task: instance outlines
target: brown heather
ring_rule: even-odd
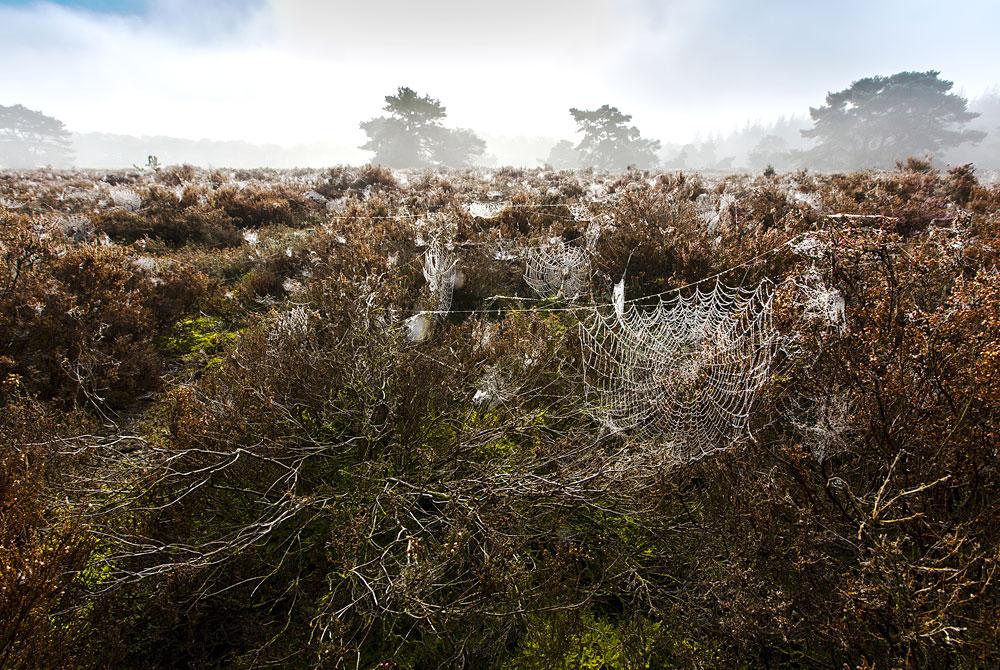
[[[988,668],[1000,666],[1000,474],[997,469],[1000,440],[1000,188],[980,183],[969,166],[942,173],[915,159],[892,172],[739,176],[497,170],[489,183],[473,172],[399,173],[376,167],[315,172],[163,170],[155,174],[40,172],[0,175],[0,196],[26,204],[0,215],[0,668],[340,667],[678,668]],[[594,273],[585,302],[608,303],[612,284],[624,275],[630,299],[685,286],[720,272],[729,284],[775,283],[775,324],[783,343],[754,408],[750,439],[691,463],[649,461],[649,447],[608,432],[584,411],[578,311],[549,311],[524,284],[520,264],[495,258],[495,250],[557,236],[576,244],[588,226],[568,209],[590,195],[589,214],[604,222],[592,256]],[[403,320],[429,304],[418,237],[450,240],[463,275],[449,314],[434,321],[427,341],[408,342]],[[810,268],[844,299],[846,322],[838,328],[805,312],[797,283]],[[473,219],[462,206],[494,193],[513,204],[493,219]],[[112,207],[100,193],[109,183],[126,185],[143,200],[137,212]],[[57,224],[55,213],[86,215],[94,225],[90,237],[72,238]],[[711,223],[703,217],[705,202],[718,203]],[[486,387],[493,401],[473,400]]]

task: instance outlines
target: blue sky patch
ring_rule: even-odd
[[[99,12],[122,13],[136,14],[145,12],[148,5],[147,0],[46,0],[47,2],[73,8]],[[0,0],[0,5],[15,6],[25,6],[43,4],[37,0]]]

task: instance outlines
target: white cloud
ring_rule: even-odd
[[[331,55],[363,61],[369,58],[377,60],[387,54],[394,56],[407,55],[421,59],[443,57],[454,59],[466,55],[475,61],[483,57],[518,60],[529,54],[561,55],[575,58],[598,57],[604,48],[616,45],[629,27],[623,21],[622,3],[611,0],[508,0],[504,2],[487,2],[471,0],[438,0],[434,2],[414,2],[410,0],[383,0],[371,2],[306,0],[270,0],[278,32],[292,44]]]
[[[79,12],[48,4],[16,9],[0,7],[0,55],[9,66],[0,70],[0,89],[6,92],[5,104],[20,102],[60,117],[73,130],[295,143],[321,139],[360,144],[359,121],[379,113],[385,95],[404,83],[440,98],[449,107],[450,123],[496,133],[565,134],[572,131],[566,110],[579,90],[601,90],[600,25],[611,9],[605,0],[588,0],[570,12],[571,3],[558,1],[540,9],[520,0],[508,8],[522,14],[514,19],[502,13],[448,12],[415,13],[406,2],[392,2],[382,8],[397,12],[395,20],[377,24],[379,13],[367,8],[377,3],[311,3],[279,0],[240,16],[198,12],[195,2],[174,0],[139,18]],[[362,8],[339,14],[338,7]],[[214,33],[205,24],[221,27]]]
[[[1000,49],[986,32],[1000,11],[985,0],[939,10],[924,0],[914,12],[901,0],[874,3],[846,0],[836,7],[780,0],[764,5],[713,0],[510,0],[506,3],[441,0],[436,2],[279,0],[160,0],[139,16],[119,16],[77,11],[46,3],[20,7],[0,6],[0,104],[23,103],[63,119],[71,129],[290,144],[326,140],[354,148],[363,141],[357,122],[380,113],[383,96],[404,84],[439,98],[448,106],[450,124],[473,128],[487,135],[568,137],[574,132],[567,108],[614,104],[632,115],[645,135],[675,142],[700,133],[729,130],[747,120],[805,113],[807,105],[821,103],[824,93],[868,74],[937,67],[972,95],[997,80],[989,64],[1000,60]],[[366,155],[353,149],[343,157],[354,161]]]

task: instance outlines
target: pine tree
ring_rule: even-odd
[[[632,167],[643,169],[652,169],[659,163],[656,154],[661,145],[659,141],[643,139],[637,127],[626,125],[631,121],[632,117],[621,112],[615,107],[605,105],[595,110],[582,110],[571,107],[570,112],[577,124],[579,132],[583,133],[583,138],[576,148],[582,165],[608,171],[617,171]]]
[[[73,160],[70,135],[63,123],[38,111],[28,109],[22,105],[6,106],[0,105],[0,166],[10,169],[28,169],[42,166],[69,167]]]
[[[979,115],[968,111],[966,99],[950,91],[954,83],[940,79],[937,71],[901,72],[888,77],[878,76],[858,80],[844,90],[828,94],[824,106],[809,109],[815,127],[802,131],[804,137],[817,140],[818,144],[804,155],[806,163],[822,169],[843,170],[866,168],[890,168],[899,160],[911,157],[936,156],[943,150],[967,142],[978,142],[986,136],[983,131],[963,130],[962,126]]]
[[[395,95],[385,96],[386,106],[382,109],[390,115],[374,118],[359,125],[368,134],[368,141],[361,148],[375,153],[371,162],[395,168],[447,167],[466,167],[485,150],[485,142],[469,129],[452,130],[444,127],[442,122],[446,115],[446,109],[439,101],[428,96],[420,96],[413,90],[407,87],[400,87]]]

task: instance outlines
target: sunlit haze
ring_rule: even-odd
[[[678,144],[783,117],[806,117],[828,91],[842,89],[861,77],[907,70],[938,70],[964,95],[974,98],[998,83],[1000,4],[987,0],[952,3],[904,0],[820,3],[785,0],[752,3],[729,0],[508,0],[499,4],[458,0],[358,2],[294,0],[181,0],[28,2],[0,0],[0,104],[23,104],[61,119],[71,132],[98,132],[295,145],[322,142],[333,146],[331,161],[364,162],[360,121],[379,114],[385,96],[404,84],[438,99],[447,107],[449,125],[474,129],[501,160],[518,160],[506,146],[510,138],[567,138],[575,131],[567,108],[613,104],[630,115],[646,136]]]

